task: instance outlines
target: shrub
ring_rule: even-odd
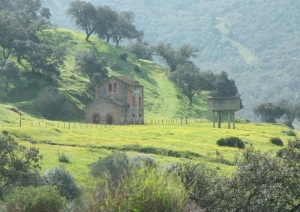
[[[45,117],[49,119],[64,118],[66,118],[70,116],[72,112],[73,108],[72,104],[66,99],[61,95],[59,93],[58,89],[54,87],[50,86],[44,90],[44,91],[39,94],[35,101],[35,106],[40,113]]]
[[[187,199],[187,194],[182,184],[180,183],[179,179],[170,174],[168,175],[164,175],[159,171],[153,168],[150,172],[148,169],[138,170],[140,169],[133,169],[130,177],[126,176],[117,187],[111,187],[99,188],[98,196],[95,197],[96,203],[99,207],[101,211],[181,211],[185,204]]]
[[[178,175],[187,191],[188,191],[190,200],[195,201],[198,205],[202,207],[206,207],[211,204],[214,197],[210,195],[211,189],[219,182],[215,180],[217,174],[216,170],[212,169],[204,164],[195,164],[192,162],[182,162],[173,167],[172,171]]]
[[[296,136],[296,133],[292,130],[290,130],[286,132],[288,136]]]
[[[140,67],[137,65],[134,66],[134,71],[140,73],[141,71]]]
[[[284,154],[287,149],[285,148],[280,150],[279,150],[276,155],[279,157],[282,157],[283,156],[283,152]]]
[[[231,137],[227,138],[222,138],[217,141],[217,144],[220,146],[239,147],[237,148],[243,149],[245,146],[244,142],[239,138],[237,137]]]
[[[131,162],[132,166],[137,168],[146,167],[144,166],[149,167],[156,167],[157,165],[155,160],[152,156],[143,154],[136,154],[138,155],[134,155],[131,159]]]
[[[65,170],[64,166],[60,165],[60,166],[50,169],[46,170],[46,171],[43,175],[43,180],[46,185],[55,185],[58,189],[60,191],[60,195],[67,198],[69,200],[73,200],[79,197],[80,197],[81,193],[80,187],[76,184],[73,177],[69,172]]]
[[[113,154],[108,156],[105,158],[101,158],[90,166],[91,170],[91,175],[95,177],[99,177],[105,180],[107,180],[111,183],[114,184],[124,177],[124,175],[128,175],[130,171],[130,160],[128,156],[125,152],[115,151],[117,152],[113,152]]]
[[[59,192],[56,187],[51,186],[47,186],[35,187],[29,186],[31,187],[18,187],[13,189],[12,193],[8,194],[4,199],[4,203],[5,207],[0,211],[9,212],[13,211],[22,212],[47,212],[45,211],[57,212],[61,211],[66,205],[66,198],[60,196]]]
[[[59,154],[58,157],[59,162],[64,163],[70,163],[70,160],[68,156],[64,154]]]
[[[124,52],[123,54],[122,52],[119,56],[119,58],[125,61],[126,61],[127,57],[128,57],[128,53]]]
[[[283,146],[283,141],[278,137],[274,137],[270,139],[270,141],[271,143],[276,145],[279,146]]]

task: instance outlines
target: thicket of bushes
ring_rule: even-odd
[[[244,143],[240,138],[236,137],[231,137],[227,138],[222,138],[217,141],[217,144],[220,146],[226,146],[233,147],[237,147],[242,149],[245,148],[245,144]]]
[[[279,146],[283,146],[284,145],[282,140],[278,137],[274,137],[270,139],[270,142],[275,145]]]
[[[61,196],[58,189],[54,186],[44,186],[36,187],[31,186],[27,187],[18,187],[12,190],[12,191],[9,195],[5,196],[4,200],[5,206],[3,206],[0,209],[3,212],[41,212],[45,211],[58,212],[65,208],[67,204],[66,198]]]
[[[204,164],[199,164],[189,161],[182,161],[163,169],[157,163],[154,158],[148,155],[141,154],[130,156],[123,152],[115,152],[105,158],[101,158],[90,166],[92,176],[98,178],[100,183],[95,190],[93,196],[81,196],[81,191],[70,173],[62,166],[47,170],[39,179],[35,185],[17,186],[5,193],[4,200],[0,202],[0,210],[5,212],[12,211],[26,212],[45,211],[70,211],[74,212],[85,211],[184,211],[270,211],[274,212],[289,211],[298,211],[300,204],[300,193],[298,187],[300,183],[300,166],[299,162],[300,154],[299,146],[300,140],[296,138],[288,142],[287,148],[281,152],[281,157],[275,157],[270,153],[261,152],[250,146],[242,151],[236,158],[237,170],[231,177],[219,176],[216,170]]]

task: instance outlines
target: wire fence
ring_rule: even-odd
[[[1,124],[0,126],[5,127],[25,127],[44,128],[53,127],[51,128],[66,129],[71,129],[78,128],[76,129],[87,128],[109,127],[115,126],[119,126],[140,125],[186,125],[196,123],[207,123],[212,122],[206,119],[195,118],[191,118],[185,117],[186,118],[174,119],[148,119],[144,120],[144,123],[130,124],[106,124],[100,123],[102,124],[88,123],[70,122],[48,121],[40,121],[32,120],[34,121],[20,119],[20,121],[14,125],[10,124]]]

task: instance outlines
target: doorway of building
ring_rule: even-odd
[[[111,114],[107,114],[106,117],[106,123],[110,125],[113,124],[113,115]]]
[[[93,114],[93,123],[95,124],[99,124],[100,122],[100,114]]]

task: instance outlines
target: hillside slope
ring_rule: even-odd
[[[26,65],[20,66],[22,74],[22,81],[15,87],[11,87],[8,93],[1,92],[0,97],[0,103],[14,106],[27,113],[32,116],[40,118],[40,114],[35,111],[34,101],[38,94],[48,86],[51,85],[59,88],[61,94],[73,102],[76,106],[78,110],[77,116],[73,117],[77,121],[83,121],[84,107],[93,100],[93,92],[89,92],[87,88],[88,79],[87,76],[83,76],[74,71],[75,55],[82,51],[91,50],[95,51],[99,57],[105,57],[107,62],[107,66],[110,75],[123,75],[138,80],[145,88],[145,119],[164,118],[172,118],[186,116],[197,118],[207,118],[205,99],[205,95],[196,96],[194,106],[189,106],[187,98],[178,91],[172,82],[168,78],[168,72],[158,65],[150,61],[145,61],[139,60],[133,55],[129,55],[126,62],[118,57],[124,51],[120,48],[114,47],[94,37],[91,38],[90,42],[85,42],[85,37],[82,33],[64,29],[57,29],[40,32],[39,36],[43,41],[52,46],[64,46],[67,50],[67,58],[65,62],[65,66],[61,68],[61,73],[60,77],[53,79],[48,79],[42,74],[38,73],[32,74],[26,69]],[[134,71],[135,66],[139,67],[141,71],[139,72]],[[2,88],[4,81],[0,82]]]
[[[254,119],[253,108],[257,103],[268,101],[275,101],[282,98],[299,103],[299,95],[294,95],[299,89],[300,72],[298,72],[300,52],[300,18],[299,14],[300,2],[295,0],[284,1],[280,0],[247,0],[243,1],[237,0],[224,1],[210,0],[199,1],[195,0],[167,0],[163,1],[153,0],[128,0],[118,1],[104,0],[100,1],[94,0],[88,0],[95,5],[107,5],[117,11],[132,11],[136,14],[135,21],[137,28],[144,31],[144,38],[151,44],[157,45],[159,42],[170,43],[177,49],[184,44],[188,44],[199,49],[198,57],[195,62],[203,69],[208,68],[217,73],[225,71],[234,79],[244,100],[243,116],[249,119]],[[74,24],[64,16],[70,0],[45,2],[45,6],[49,7],[53,13],[52,21],[60,26],[79,30]]]

